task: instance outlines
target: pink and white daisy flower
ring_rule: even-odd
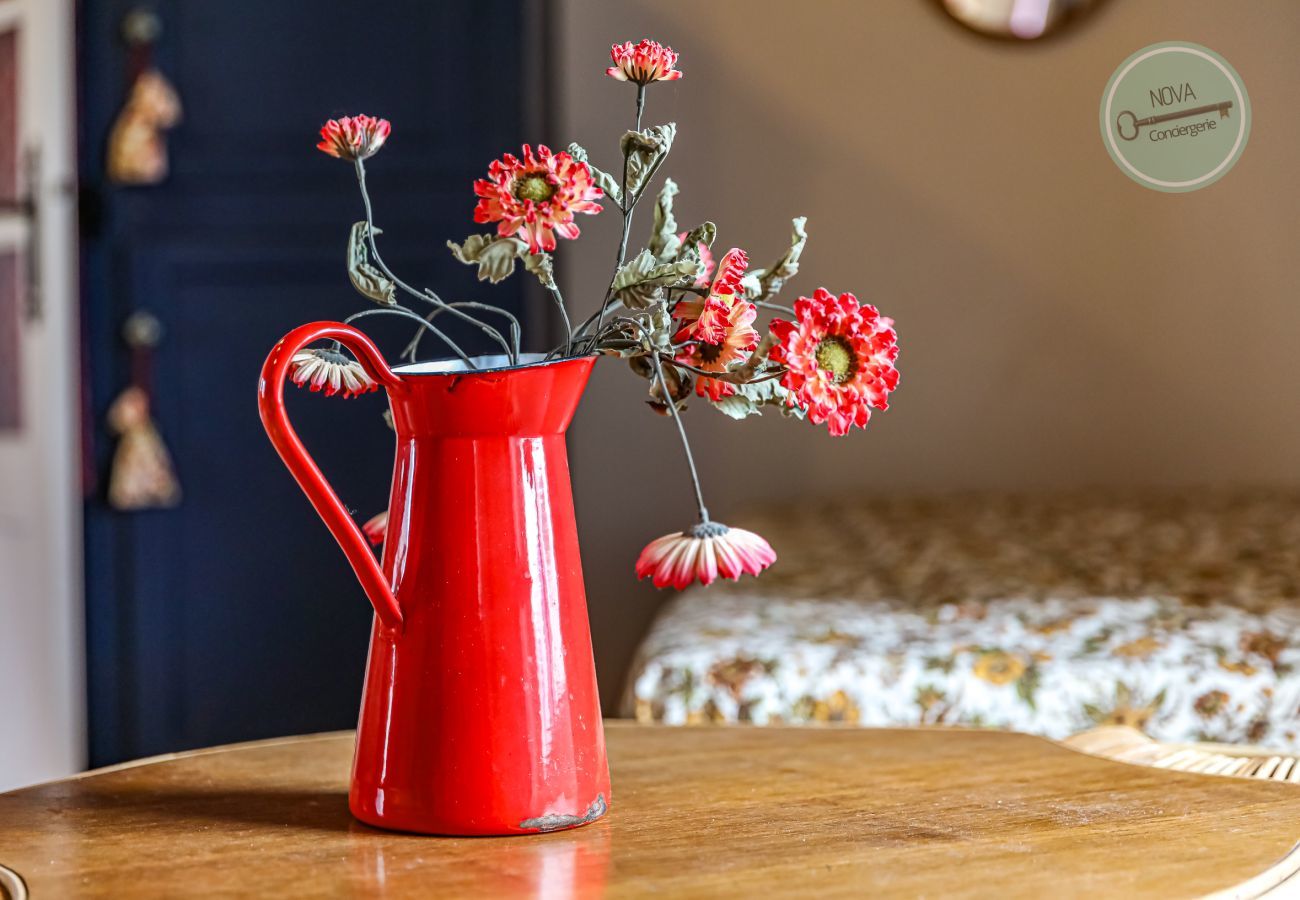
[[[329,155],[346,160],[366,159],[373,155],[383,146],[391,131],[389,120],[363,115],[328,120],[320,130],[321,139],[316,148]]]
[[[581,232],[574,219],[576,213],[599,214],[603,190],[595,184],[589,165],[562,151],[554,154],[546,145],[538,145],[536,152],[526,143],[522,149],[522,159],[508,153],[490,164],[487,178],[474,181],[474,191],[479,200],[474,211],[474,221],[480,224],[498,222],[498,234],[502,236],[518,235],[527,241],[531,254],[556,250],[556,236],[575,240]]]
[[[669,47],[647,38],[634,45],[631,41],[613,45],[611,49],[611,59],[615,65],[605,70],[608,76],[620,81],[628,81],[644,86],[653,82],[676,80],[682,78],[682,72],[675,68],[679,55]]]
[[[388,511],[386,510],[375,515],[362,526],[362,532],[372,545],[381,545],[385,542],[388,522]]]
[[[755,533],[707,520],[686,531],[663,536],[647,545],[636,562],[635,571],[638,578],[651,578],[655,587],[660,588],[670,585],[679,591],[695,581],[707,586],[720,577],[736,581],[743,574],[757,575],[775,561],[776,555],[767,541]]]
[[[329,397],[339,393],[345,397],[351,397],[377,390],[379,386],[357,362],[334,350],[319,348],[298,351],[292,359],[290,379],[298,386],[307,386],[312,392],[322,392]]]

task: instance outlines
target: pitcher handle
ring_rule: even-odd
[[[292,330],[273,347],[263,366],[258,387],[258,401],[261,420],[274,447],[344,552],[382,624],[388,628],[401,629],[403,617],[390,585],[364,535],[306,449],[290,422],[284,405],[283,390],[295,354],[309,344],[322,339],[335,339],[353,353],[366,373],[379,384],[390,390],[401,385],[400,379],[390,370],[376,346],[360,331],[347,324],[323,321],[304,325]]]

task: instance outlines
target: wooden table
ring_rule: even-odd
[[[380,832],[351,820],[344,799],[353,738],[348,732],[259,742],[147,760],[0,795],[0,863],[21,874],[35,897],[441,897],[814,896],[981,897],[1190,897],[1240,888],[1227,896],[1260,897],[1300,868],[1300,786],[1169,772],[1103,760],[1037,738],[998,732],[921,729],[661,728],[610,722],[607,731],[614,778],[613,806],[605,820],[577,830],[525,837],[453,839]]]

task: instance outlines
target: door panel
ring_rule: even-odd
[[[92,760],[96,763],[194,746],[354,724],[371,611],[340,552],[272,450],[261,429],[254,402],[257,373],[270,346],[294,325],[366,308],[348,284],[343,260],[347,229],[363,215],[349,166],[314,150],[316,130],[326,117],[362,111],[393,119],[394,135],[368,168],[385,259],[412,284],[437,286],[444,296],[489,298],[519,314],[533,308],[520,279],[487,289],[446,253],[444,241],[473,231],[471,184],[490,160],[524,140],[522,36],[525,3],[323,2],[300,0],[155,3],[164,29],[155,60],[181,93],[185,121],[168,135],[172,173],[158,188],[113,188],[102,183],[102,143],[124,90],[124,50],[113,36],[130,2],[85,0],[82,19],[83,179],[95,189],[86,197],[85,289],[95,422],[128,378],[129,360],[117,336],[125,316],[138,307],[154,312],[166,330],[154,361],[155,417],[175,459],[185,498],[175,510],[121,513],[104,508],[99,491],[88,503]],[[300,391],[288,399],[295,424],[343,499],[363,519],[383,508],[391,476],[393,438],[379,417],[386,404],[378,394],[343,402]],[[409,326],[370,319],[363,324],[393,359],[410,334]],[[113,446],[99,427],[94,456],[102,473]],[[465,346],[485,350],[477,335],[459,328]]]

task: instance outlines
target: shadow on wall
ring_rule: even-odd
[[[616,159],[618,129],[632,126],[632,91],[602,75],[610,42],[652,36],[680,50],[683,80],[650,88],[645,123],[678,122],[678,137],[666,171],[682,187],[675,210],[683,228],[709,217],[719,225],[718,247],[742,246],[760,266],[784,250],[791,216],[808,215],[809,244],[786,300],[819,287],[855,293],[898,321],[902,383],[890,411],[875,418],[867,432],[832,441],[823,431],[772,415],[738,424],[697,402],[687,415],[710,508],[720,520],[737,522],[740,509],[766,500],[858,490],[1049,489],[1091,485],[1293,482],[1300,432],[1288,375],[1300,310],[1293,300],[1288,250],[1300,235],[1297,205],[1279,198],[1300,126],[1286,95],[1300,77],[1300,60],[1288,49],[1300,35],[1300,6],[1272,0],[1246,18],[1208,0],[1180,4],[1177,17],[1140,4],[1111,4],[1071,33],[1037,47],[987,41],[950,26],[929,2],[902,0],[870,5],[828,0],[803,15],[787,4],[640,2],[613,7],[590,0],[566,0],[558,9],[560,118],[553,145],[578,140],[604,168]],[[599,367],[575,428],[572,456],[596,649],[607,710],[620,693],[629,658],[661,598],[632,579],[631,564],[648,539],[691,523],[691,494],[670,425],[641,406],[645,384],[610,361]],[[1164,195],[1136,186],[1114,168],[1097,135],[1096,106],[1113,67],[1144,44],[1176,38],[1204,41],[1241,70],[1262,120],[1240,165],[1220,183],[1189,195]],[[566,253],[566,296],[597,302],[617,241],[618,213],[608,208]],[[649,230],[648,209],[633,224],[633,249]]]

